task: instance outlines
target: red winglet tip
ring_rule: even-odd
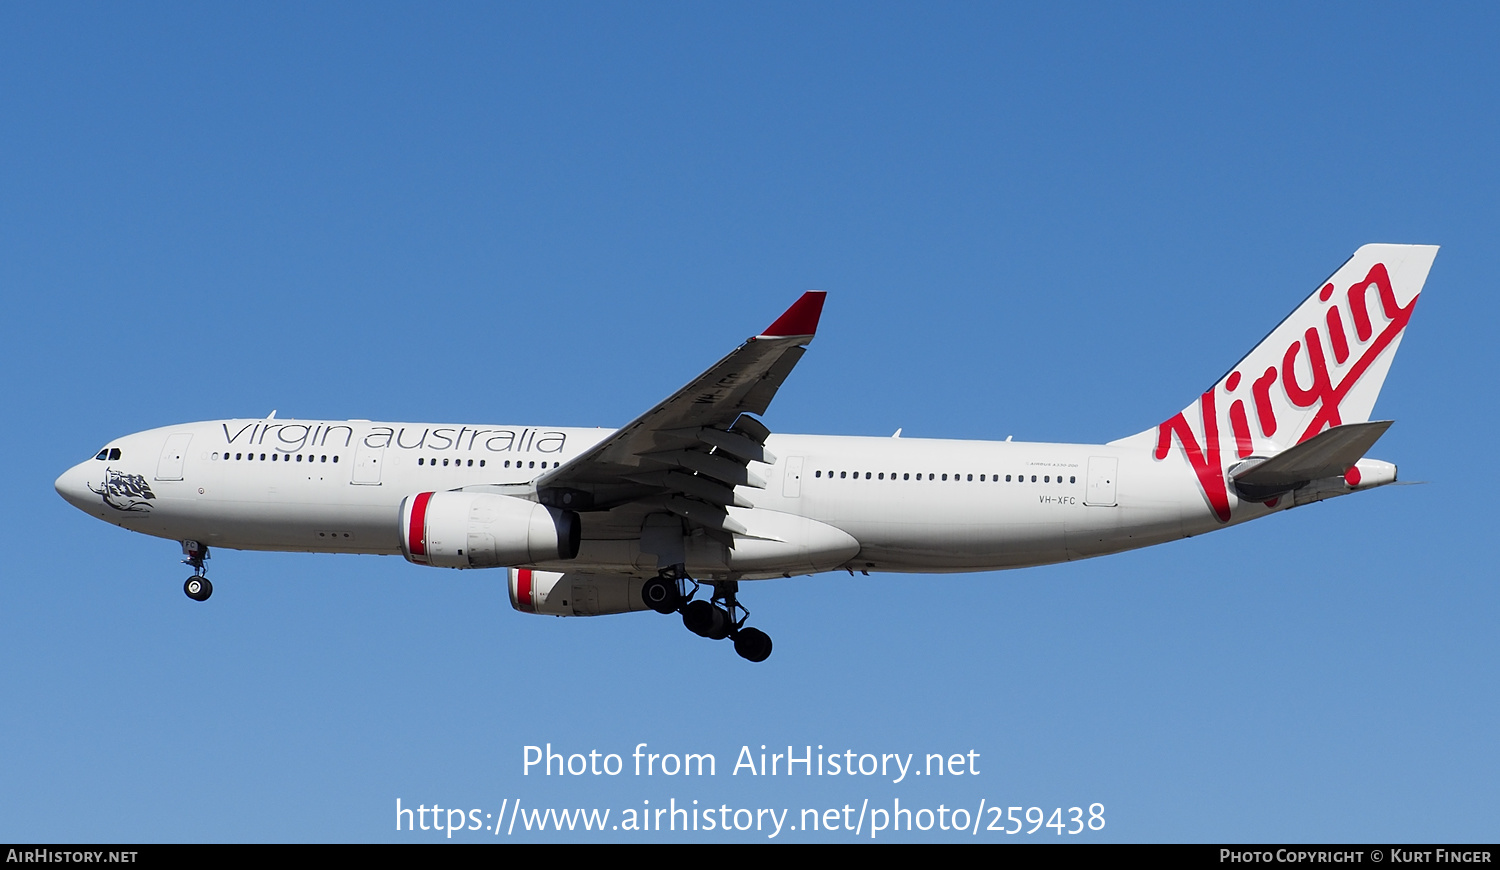
[[[826,296],[825,291],[807,291],[770,326],[761,335],[765,337],[778,337],[811,335],[815,334]]]

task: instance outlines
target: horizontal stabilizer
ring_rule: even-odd
[[[1391,425],[1394,421],[1371,421],[1335,426],[1264,461],[1247,460],[1231,472],[1236,488],[1254,499],[1288,491],[1309,481],[1342,475],[1359,461]]]

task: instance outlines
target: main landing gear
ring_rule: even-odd
[[[194,574],[184,582],[184,592],[190,598],[196,601],[205,601],[211,596],[213,589],[211,582],[207,579],[204,561],[209,558],[209,548],[197,541],[182,541],[183,554],[188,557],[181,561],[194,569]]]
[[[697,635],[713,640],[732,638],[736,653],[750,662],[763,662],[772,652],[772,642],[769,636],[759,629],[744,627],[750,612],[737,601],[737,581],[724,581],[712,584],[713,592],[709,599],[693,599],[701,585],[685,573],[681,565],[675,568],[663,570],[658,576],[647,581],[642,588],[642,598],[649,608],[661,614],[681,613],[684,626]],[[683,580],[692,584],[692,589],[684,594]]]

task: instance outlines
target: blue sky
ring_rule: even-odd
[[[1106,828],[1065,841],[1493,841],[1500,774],[1496,575],[1489,554],[1494,502],[1473,477],[1476,444],[1495,430],[1497,154],[1497,13],[1491,5],[911,5],[853,4],[206,5],[6,4],[0,14],[0,290],[8,304],[3,450],[13,471],[0,611],[0,839],[46,841],[441,840],[442,833],[394,831],[395,802],[446,808],[707,806],[809,808],[1105,805]],[[1140,431],[1183,408],[1364,242],[1443,245],[1376,412],[1398,421],[1374,451],[1426,486],[1394,487],[1150,550],[1047,568],[974,576],[829,575],[760,584],[744,591],[776,654],[756,667],[652,614],[560,621],[511,612],[501,573],[432,571],[391,558],[216,552],[208,604],[186,600],[175,545],[94,522],[54,495],[52,479],[114,436],[178,421],[257,415],[617,426],[671,392],[813,287],[830,293],[819,336],[765,417],[773,431],[1098,442]],[[742,745],[863,753],[979,753],[978,776],[915,779],[729,776]],[[522,776],[524,745],[573,752],[713,752],[716,778]],[[763,833],[609,834],[610,839],[764,840]],[[598,838],[461,832],[466,842]],[[779,839],[850,839],[848,833],[794,831]],[[936,831],[882,838],[947,841],[967,835]]]

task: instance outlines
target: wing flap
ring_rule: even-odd
[[[649,472],[627,477],[630,481],[650,487],[654,490],[681,493],[700,499],[710,504],[719,506],[732,505],[739,507],[751,507],[750,503],[736,494],[733,487],[722,484],[705,476],[677,471]]]
[[[726,431],[705,428],[696,433],[697,439],[740,459],[745,462],[754,461],[772,465],[777,461],[775,455],[764,448],[763,441],[757,442],[732,430]]]
[[[745,534],[748,530],[744,525],[729,517],[726,510],[686,498],[672,497],[664,501],[664,506],[673,513],[691,522],[709,529],[737,534]]]
[[[727,455],[689,450],[681,450],[662,453],[650,454],[640,457],[645,461],[689,469],[712,480],[731,486],[747,486],[759,489],[766,489],[766,481],[750,471],[744,462],[738,462]]]

